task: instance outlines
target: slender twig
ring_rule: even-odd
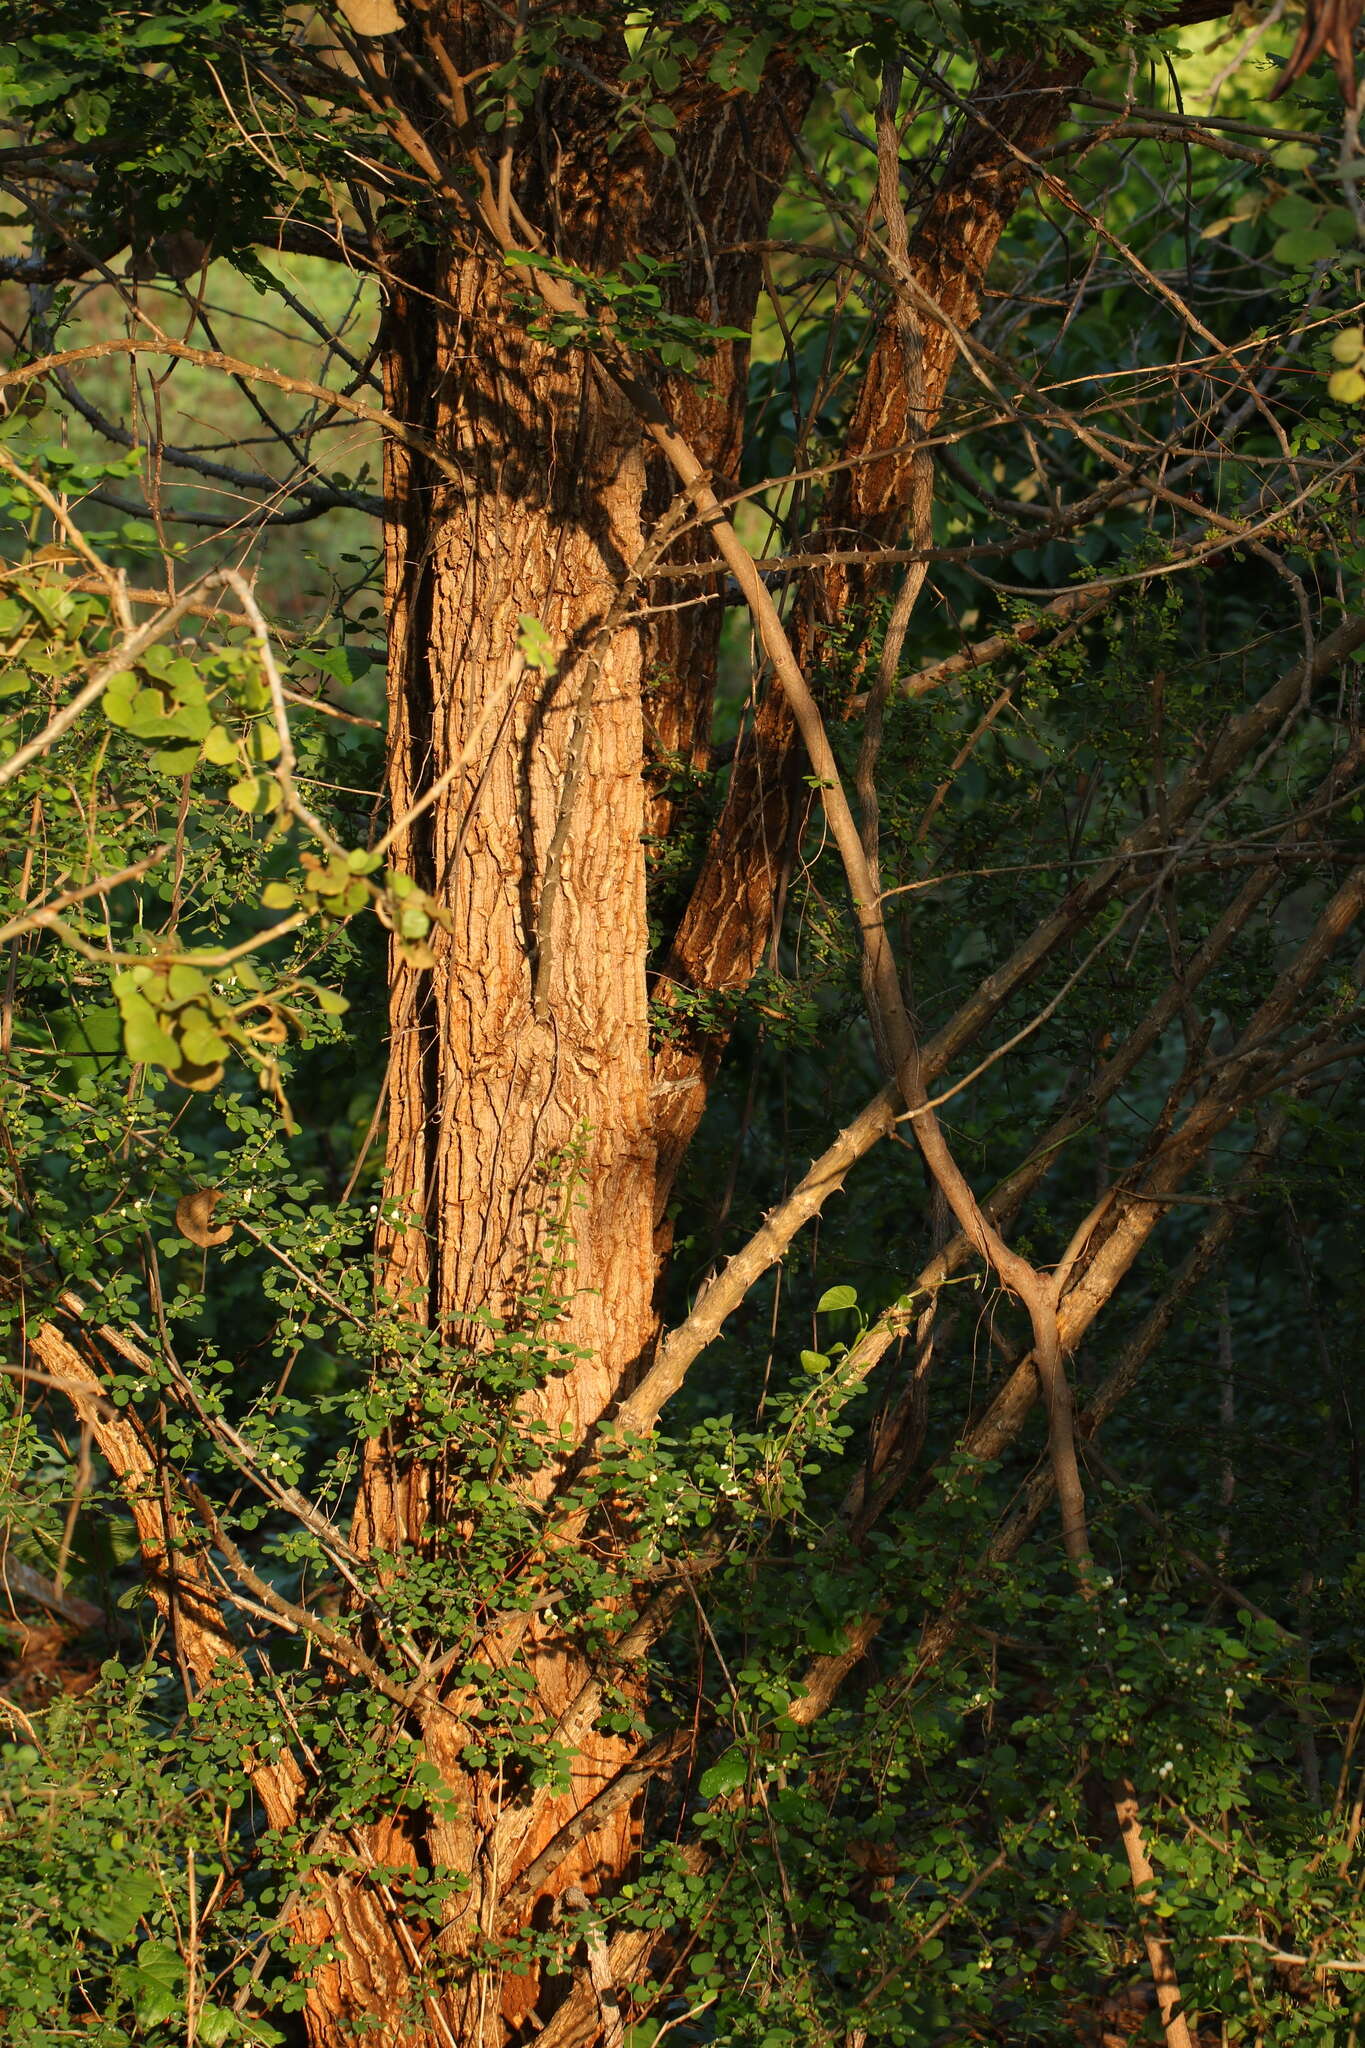
[[[1252,1935],[1217,1935],[1212,1938],[1222,1944],[1251,1946],[1263,1950],[1271,1961],[1282,1964],[1320,1970],[1330,1970],[1340,1972],[1365,1972],[1365,1959],[1348,1959],[1295,1953],[1283,1950],[1261,1937]]]

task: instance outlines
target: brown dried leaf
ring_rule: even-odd
[[[226,1224],[215,1229],[212,1224],[213,1211],[220,1198],[220,1190],[208,1188],[195,1191],[180,1198],[175,1207],[175,1223],[182,1236],[203,1249],[226,1243],[233,1235],[234,1225]]]

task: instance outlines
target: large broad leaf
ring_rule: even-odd
[[[748,1762],[746,1753],[737,1745],[726,1752],[701,1776],[698,1789],[703,1798],[708,1799],[719,1797],[743,1784],[747,1776]]]
[[[86,1922],[91,1933],[100,1939],[114,1945],[124,1943],[135,1929],[139,1920],[159,1899],[159,1890],[154,1879],[134,1869],[124,1870],[117,1885],[108,1891],[98,1905],[87,1909]]]
[[[181,1053],[176,1041],[165,1027],[160,1015],[128,975],[119,975],[114,985],[123,1021],[124,1047],[128,1058],[134,1063],[161,1067],[169,1071],[181,1063]]]

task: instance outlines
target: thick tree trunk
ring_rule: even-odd
[[[446,913],[429,935],[433,965],[413,967],[395,943],[387,1186],[413,1213],[391,1242],[387,1282],[437,1337],[452,1399],[484,1378],[490,1417],[503,1405],[513,1448],[494,1485],[536,1497],[630,1379],[653,1334],[652,1155],[646,991],[642,657],[639,631],[609,622],[642,546],[645,475],[638,430],[620,398],[579,358],[547,352],[508,308],[504,268],[469,259],[436,280],[432,303],[395,300],[389,320],[389,406],[423,426],[467,474],[461,487],[393,451],[387,488],[403,516],[390,527],[391,800],[398,821],[437,788],[442,794],[399,836],[393,859]],[[484,1853],[504,1807],[501,1786],[460,1761],[470,1735],[459,1711],[436,1713],[424,1729],[427,1750],[456,1794],[455,1820],[430,1820],[419,1860],[469,1881],[449,1907],[443,1947],[453,1957],[493,1932],[497,1900],[557,1829],[619,1769],[629,1753],[618,1737],[582,1736],[567,1796],[546,1801],[505,1867],[491,1868]],[[445,1525],[477,1516],[468,1488],[486,1475],[469,1441],[423,1459],[402,1417],[376,1445],[366,1474],[361,1533],[371,1551],[433,1550]],[[532,1620],[523,1635],[484,1650],[496,1662],[518,1650],[536,1683],[535,1709],[548,1728],[570,1706],[585,1670],[555,1623]],[[491,1992],[484,1978],[446,2000],[461,2040],[496,2043],[537,1995],[535,1977],[523,1974]],[[633,1846],[629,1807],[559,1868],[557,1888],[623,1870]],[[525,666],[518,651],[527,616],[542,623],[557,654],[556,672]],[[547,1452],[537,1471],[518,1457],[540,1430]]]
[[[442,905],[450,924],[429,934],[435,966],[413,970],[396,950],[388,1166],[393,1195],[415,1197],[418,1211],[394,1251],[393,1277],[419,1291],[426,1317],[448,1345],[484,1353],[492,1325],[522,1326],[544,1265],[565,1297],[555,1335],[582,1354],[572,1372],[549,1379],[534,1399],[536,1413],[582,1437],[650,1338],[652,1255],[638,1218],[648,1207],[653,1157],[648,1107],[640,633],[631,627],[602,630],[641,550],[644,470],[637,429],[623,402],[583,365],[527,341],[504,309],[505,271],[471,260],[439,286],[449,306],[411,324],[395,307],[391,404],[419,402],[434,439],[467,468],[465,486],[413,475],[397,456],[389,489],[406,510],[390,530],[393,815],[399,820],[448,776],[442,795],[399,839],[394,862]],[[540,620],[559,658],[556,674],[521,667],[521,618]],[[426,363],[411,361],[413,331],[432,346]]]
[[[356,1541],[371,1556],[435,1556],[513,1498],[533,1509],[635,1374],[655,1339],[654,1146],[645,972],[646,719],[652,751],[700,753],[710,710],[718,613],[693,637],[670,620],[661,634],[625,621],[632,568],[672,491],[647,472],[639,424],[589,359],[529,340],[513,274],[500,263],[466,255],[393,287],[385,324],[386,403],[464,470],[460,482],[396,443],[387,452],[391,808],[399,827],[391,863],[442,909],[424,966],[393,945],[386,1185],[397,1216],[383,1245],[384,1284],[411,1323],[439,1340],[416,1370],[394,1359],[387,1394],[395,1415],[365,1461]],[[543,1925],[567,1890],[610,1891],[629,1870],[637,1839],[630,1800],[576,1844],[509,1917],[500,1904],[556,1833],[629,1762],[635,1743],[571,1711],[590,1673],[582,1652],[551,1615],[490,1622],[476,1654],[495,1667],[515,1662],[532,1678],[532,1713],[571,1752],[568,1792],[543,1798],[469,1763],[468,1689],[416,1720],[453,1800],[364,1845],[377,1863],[428,1869],[460,1880],[424,1962],[397,1909],[332,1914],[338,1957],[308,2015],[316,2048],[335,2048],[345,2022],[367,2013],[381,2043],[494,2048],[529,2035],[569,1986],[488,1961],[498,1938]],[[756,301],[761,259],[725,247],[761,234],[805,88],[790,82],[755,114],[717,95],[681,129],[677,182],[659,162],[558,166],[559,250],[601,271],[639,250],[687,251],[700,201],[713,243],[693,247],[669,286],[675,308],[748,330]],[[739,447],[747,348],[733,343],[718,351],[709,381],[669,393],[703,459],[723,467]],[[475,1388],[494,1426],[501,1408],[512,1448],[485,1507],[469,1487],[486,1479],[469,1440],[423,1456],[423,1403],[435,1373],[454,1402]],[[545,627],[556,672],[523,664],[527,617]],[[547,1448],[538,1470],[516,1454],[538,1429]],[[523,1384],[496,1384],[519,1343]],[[750,150],[747,178],[733,175],[741,142]]]

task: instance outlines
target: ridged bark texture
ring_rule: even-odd
[[[387,1184],[394,1199],[413,1202],[412,1224],[391,1245],[389,1281],[459,1357],[485,1356],[497,1332],[535,1322],[527,1301],[547,1281],[563,1305],[545,1334],[566,1363],[518,1399],[519,1417],[576,1446],[628,1380],[653,1333],[652,1145],[646,991],[642,654],[637,630],[601,630],[641,544],[645,474],[637,430],[622,401],[578,360],[527,340],[501,267],[467,259],[438,281],[439,310],[393,306],[389,405],[422,425],[466,473],[461,486],[394,452],[388,486],[405,515],[390,528],[392,807],[400,819],[439,783],[445,790],[397,844],[395,860],[449,915],[431,934],[434,967],[411,968],[395,947]],[[488,1869],[481,1853],[502,1812],[501,1789],[459,1763],[469,1729],[441,1713],[424,1730],[428,1750],[457,1794],[458,1822],[431,1822],[420,1859],[471,1880],[449,1911],[451,1953],[491,1932],[498,1897],[564,1821],[620,1769],[628,1753],[620,1739],[584,1736],[567,1798],[548,1801],[508,1868]],[[410,1460],[392,1439],[374,1453],[367,1476],[364,1535],[372,1547],[422,1546],[447,1517],[440,1467]],[[582,1664],[551,1622],[535,1621],[514,1648],[535,1676],[539,1712],[555,1722],[582,1684]],[[458,2014],[463,2039],[496,2043],[538,1993],[533,1976],[509,1976]],[[565,1862],[556,1884],[595,1884],[627,1866],[634,1840],[629,1808]],[[539,620],[559,657],[556,673],[520,665],[523,617]],[[524,1485],[542,1491],[557,1468],[551,1463]]]
[[[475,1374],[499,1326],[521,1328],[546,1273],[563,1306],[544,1334],[564,1362],[517,1406],[563,1445],[563,1456],[516,1484],[540,1496],[635,1375],[655,1336],[654,1145],[646,986],[645,833],[667,829],[669,805],[646,773],[646,750],[702,758],[713,691],[719,584],[706,613],[650,628],[621,623],[620,593],[672,486],[647,468],[639,422],[588,359],[529,339],[525,287],[503,263],[468,255],[424,262],[391,287],[385,328],[386,404],[461,468],[461,477],[395,443],[386,456],[391,808],[399,821],[439,792],[397,837],[391,863],[441,905],[448,922],[429,935],[435,965],[413,968],[394,945],[387,1117],[387,1193],[409,1212],[384,1243],[385,1286]],[[457,1964],[457,1979],[425,2000],[399,1915],[349,1909],[326,1994],[340,2021],[368,2009],[383,2048],[501,2048],[549,2017],[571,1987],[485,1967],[458,1974],[458,1959],[507,1926],[498,1904],[564,1823],[628,1763],[634,1744],[570,1715],[571,1789],[518,1813],[526,1794],[464,1764],[467,1702],[454,1698],[420,1722],[424,1749],[454,1793],[453,1818],[421,1813],[387,1832],[382,1860],[457,1874],[468,1886],[450,1901],[432,1965]],[[560,253],[601,271],[640,251],[683,260],[668,284],[674,308],[748,331],[758,294],[760,257],[729,246],[761,235],[805,99],[801,81],[788,80],[757,106],[716,92],[679,123],[677,160],[606,158],[585,110],[558,110],[556,136],[581,136],[581,155],[556,163],[553,209]],[[412,1456],[396,1424],[367,1455],[356,1540],[370,1553],[429,1550],[460,1512],[458,1466]],[[667,398],[702,458],[722,469],[738,457],[748,348],[732,342],[717,350],[704,383],[677,380]],[[479,1654],[529,1671],[544,1725],[564,1717],[590,1673],[552,1615],[495,1627]],[[537,1927],[569,1887],[609,1891],[629,1872],[637,1844],[637,1807],[627,1803],[567,1854],[519,1918]],[[518,666],[526,616],[540,621],[557,656],[556,674]],[[340,2048],[315,2010],[310,2016],[316,2048]],[[678,543],[685,559],[707,548],[695,533]]]

